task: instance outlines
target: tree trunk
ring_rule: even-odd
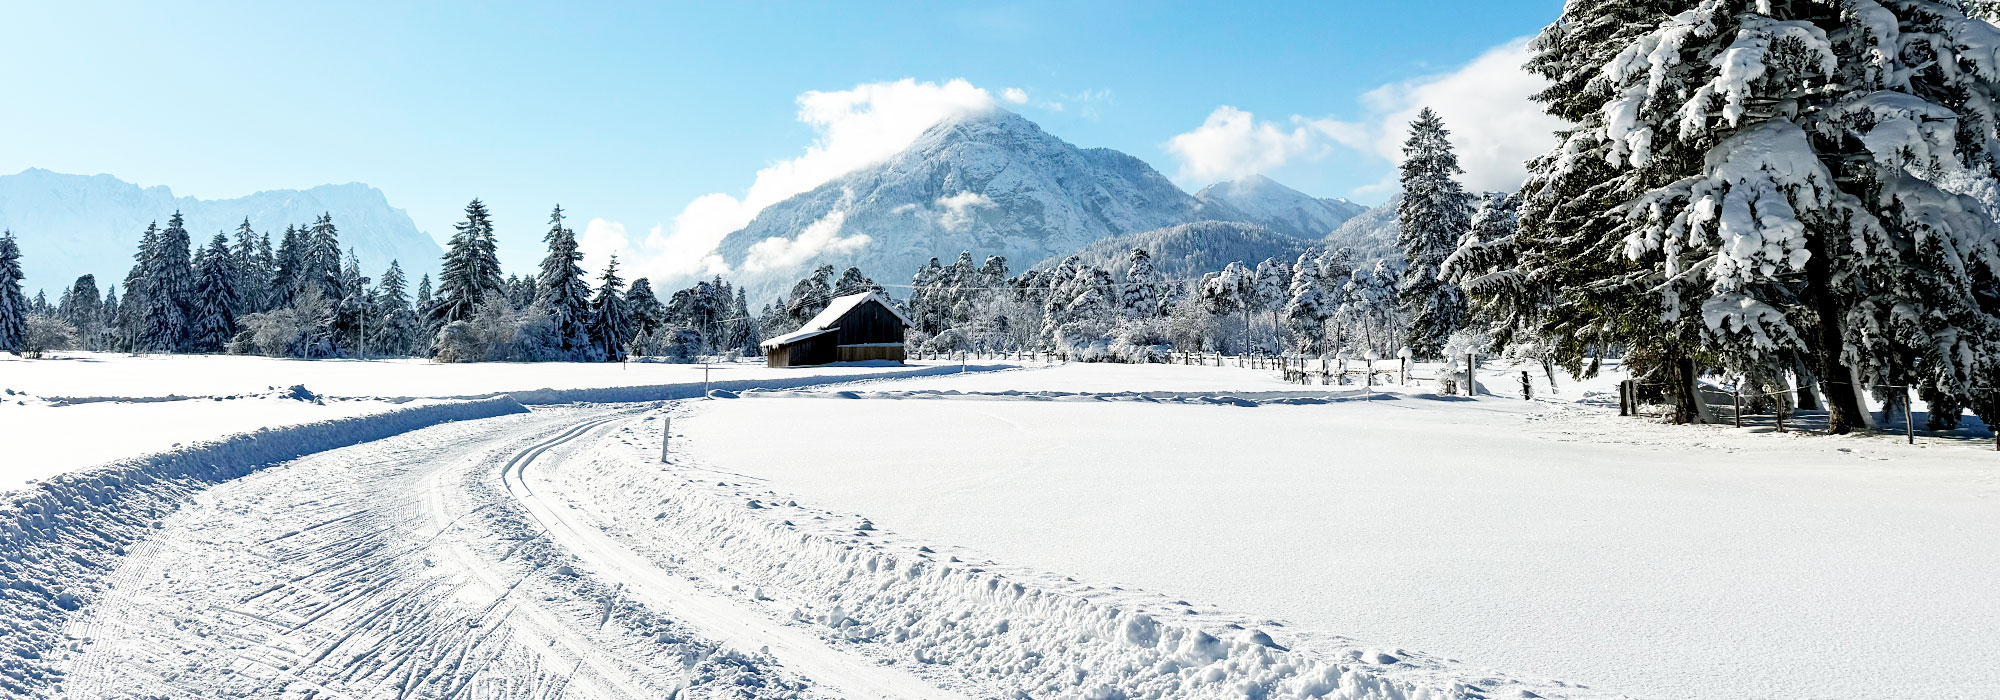
[[[1667,375],[1669,382],[1669,397],[1675,402],[1673,422],[1679,424],[1697,423],[1701,421],[1701,416],[1696,369],[1692,357],[1680,356],[1670,362]]]
[[[1820,410],[1821,408],[1816,387],[1817,383],[1817,376],[1807,367],[1802,364],[1796,368],[1797,396],[1796,402],[1798,410]]]
[[[1823,386],[1828,414],[1827,434],[1847,434],[1857,427],[1863,425],[1856,387],[1851,383],[1853,374],[1840,358],[1843,343],[1841,329],[1841,311],[1833,296],[1831,262],[1825,239],[1826,233],[1808,234],[1809,256],[1806,266],[1807,287],[1804,297],[1809,300],[1817,322],[1813,352],[1818,365],[1818,375],[1827,381]]]

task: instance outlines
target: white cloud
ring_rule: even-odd
[[[633,279],[630,265],[632,261],[631,248],[624,223],[594,217],[587,224],[577,240],[579,250],[584,255],[580,264],[588,278],[593,279],[602,272],[611,255],[618,255],[626,269],[620,274],[627,279]]]
[[[797,98],[799,121],[812,127],[818,136],[802,155],[762,168],[740,198],[727,193],[708,193],[690,202],[668,227],[654,227],[641,249],[637,269],[667,279],[727,271],[727,267],[713,252],[724,237],[748,224],[765,207],[816,187],[842,175],[889,158],[912,143],[925,129],[946,118],[996,107],[994,95],[960,78],[941,83],[904,80],[865,84],[843,91],[808,91]],[[766,262],[785,258],[767,247]]]
[[[1001,98],[1009,103],[1018,105],[1025,104],[1029,101],[1029,96],[1023,89],[1010,87],[1003,90],[1001,94]]]
[[[938,224],[948,232],[960,232],[970,227],[974,217],[972,209],[994,206],[993,200],[984,194],[967,191],[945,197],[941,197],[936,200],[936,206],[944,209],[937,216]]]
[[[1409,122],[1426,106],[1435,109],[1452,132],[1451,139],[1466,174],[1462,181],[1472,190],[1514,190],[1525,177],[1525,161],[1540,154],[1554,143],[1551,133],[1565,125],[1528,98],[1547,84],[1521,67],[1529,56],[1526,37],[1492,48],[1457,71],[1381,86],[1361,96],[1369,116],[1357,121],[1292,116],[1287,124],[1256,121],[1250,113],[1227,106],[1218,108],[1199,128],[1171,139],[1167,147],[1181,160],[1180,176],[1190,185],[1274,170],[1289,163],[1313,161],[1325,157],[1334,143],[1400,165]],[[1364,189],[1393,187],[1393,178]]]
[[[785,269],[796,266],[820,252],[848,252],[858,249],[871,241],[870,237],[864,234],[843,237],[839,235],[846,215],[846,211],[836,210],[807,226],[794,238],[771,237],[750,246],[742,268],[750,272]]]
[[[1328,148],[1323,135],[1302,123],[1303,119],[1294,116],[1294,126],[1288,130],[1270,122],[1257,122],[1252,113],[1229,106],[1222,106],[1214,110],[1199,128],[1172,137],[1167,144],[1167,149],[1181,160],[1180,177],[1192,181],[1226,180],[1269,171],[1301,156],[1316,157]]]

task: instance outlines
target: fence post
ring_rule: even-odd
[[[1742,427],[1741,411],[1742,407],[1741,402],[1740,381],[1732,387],[1732,399],[1734,427],[1738,428]]]
[[[1786,432],[1784,421],[1785,417],[1784,401],[1777,401],[1774,408],[1776,425],[1777,432],[1782,433]]]
[[[671,417],[663,417],[663,431],[660,461],[665,464],[668,460],[669,445],[671,433]]]
[[[1523,398],[1525,400],[1532,400],[1532,386],[1530,376],[1528,371],[1524,370],[1521,373],[1521,383]]]
[[[1907,387],[1904,396],[1904,413],[1906,428],[1906,436],[1908,444],[1914,444],[1914,416],[1910,389]]]
[[[1619,382],[1618,386],[1620,417],[1626,417],[1630,415],[1629,380]]]
[[[1472,397],[1476,397],[1476,380],[1474,374],[1474,354],[1469,352],[1466,354],[1466,385],[1467,396]]]

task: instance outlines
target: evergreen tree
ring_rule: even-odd
[[[579,262],[582,257],[573,231],[563,225],[563,210],[557,205],[551,216],[551,228],[545,236],[549,251],[542,262],[537,280],[536,303],[551,318],[555,345],[565,354],[574,355],[591,346],[589,327],[594,316],[589,298],[590,294]],[[654,308],[660,304],[652,297],[650,283],[643,278],[634,284],[634,292],[639,291],[640,283],[645,283],[644,292]],[[642,327],[650,329],[642,320]]]
[[[219,232],[195,259],[195,288],[189,327],[188,349],[194,352],[207,353],[220,352],[236,332],[235,309],[240,305],[234,279],[233,263],[226,236]]]
[[[1288,299],[1282,311],[1283,317],[1293,334],[1294,344],[1301,351],[1310,352],[1318,350],[1323,340],[1326,320],[1333,314],[1333,303],[1329,296],[1324,275],[1326,268],[1321,262],[1321,256],[1311,250],[1300,256],[1292,269],[1293,275],[1288,285]]]
[[[264,238],[264,247],[261,255],[259,245],[260,237],[251,227],[247,216],[238,227],[231,251],[231,261],[238,301],[234,314],[239,317],[265,310],[262,304],[266,294],[265,290],[273,278],[274,272],[265,267],[262,255],[269,255],[268,240]]]
[[[730,314],[732,322],[731,338],[734,346],[744,355],[755,356],[759,351],[759,344],[763,339],[758,332],[758,324],[751,314],[746,291],[739,286],[736,291]]]
[[[590,335],[600,356],[607,361],[619,361],[625,358],[626,348],[635,336],[630,310],[622,294],[623,280],[616,275],[617,261],[615,253],[610,259],[601,277],[596,296],[592,301],[594,316],[590,331]]]
[[[430,321],[435,328],[452,322],[471,318],[479,306],[493,296],[504,297],[496,244],[490,215],[481,201],[475,198],[465,209],[466,220],[455,225],[455,232],[447,247],[437,288],[430,312]]]
[[[427,273],[421,276],[413,301],[413,308],[417,316],[419,335],[411,349],[414,354],[428,356],[432,348],[434,339],[441,327],[435,320],[437,318],[433,311],[435,302],[431,277]]]
[[[0,350],[18,356],[23,353],[28,309],[21,282],[24,276],[19,246],[10,229],[0,233]]]
[[[1663,378],[1676,395],[1680,420],[1695,420],[1694,380],[1702,367],[1765,376],[1806,367],[1802,382],[1825,389],[1833,433],[1866,425],[1859,389],[1915,385],[1945,425],[1965,406],[1994,415],[1990,392],[1973,390],[2000,380],[2000,262],[1993,219],[1968,191],[1991,187],[1996,153],[1994,102],[2000,69],[1988,47],[2000,39],[1992,25],[1964,19],[1959,3],[1916,0],[1857,9],[1847,2],[1802,0],[1772,4],[1675,3],[1670,13],[1624,3],[1576,2],[1536,41],[1530,66],[1556,86],[1540,97],[1549,111],[1577,123],[1551,152],[1533,163],[1524,201],[1519,251],[1525,274],[1559,295],[1551,331],[1561,358],[1574,364],[1580,337],[1601,328],[1632,348],[1627,363]],[[1608,252],[1615,262],[1591,264]]]
[[[274,275],[262,303],[268,309],[292,307],[306,254],[306,240],[295,225],[287,225],[274,256]],[[128,297],[130,288],[128,284]]]
[[[131,352],[141,352],[139,341],[144,323],[145,291],[150,262],[155,253],[159,236],[157,223],[149,223],[134,254],[134,263],[129,269],[124,281],[127,292],[123,301],[116,309],[116,323],[117,345],[120,350]]]
[[[170,219],[167,227],[159,232],[149,258],[144,264],[145,303],[139,341],[141,349],[150,352],[175,352],[185,349],[188,338],[188,315],[192,308],[193,272],[191,257],[191,242],[180,213],[176,212]]]
[[[813,318],[828,305],[833,297],[833,274],[834,268],[830,265],[822,265],[809,276],[796,283],[785,301],[785,310],[792,328],[796,328]]]
[[[1162,278],[1153,263],[1149,252],[1141,248],[1134,248],[1130,254],[1125,276],[1125,283],[1120,287],[1117,304],[1124,317],[1137,319],[1159,317],[1164,311],[1161,299]]]
[[[849,267],[842,273],[834,286],[832,296],[837,297],[866,292],[879,292],[883,289],[871,279],[866,276],[858,267]]]
[[[60,302],[59,317],[75,328],[86,349],[93,350],[101,349],[104,315],[104,304],[100,296],[94,275],[86,274],[79,277],[65,292]]]
[[[376,322],[368,329],[371,341],[370,348],[385,355],[411,355],[419,331],[417,318],[406,289],[406,279],[398,261],[392,261],[374,292],[372,305],[378,314]]]
[[[1527,281],[1520,271],[1516,250],[1518,198],[1502,193],[1492,193],[1482,198],[1465,235],[1461,237],[1455,250],[1441,265],[1440,274],[1447,281],[1465,290],[1471,300],[1471,318],[1491,332],[1496,346],[1504,346],[1522,335],[1533,336],[1549,303],[1542,290]]]
[[[301,254],[298,282],[302,289],[310,287],[326,300],[337,301],[346,297],[348,292],[343,277],[343,262],[338,239],[338,233],[329,213],[323,213],[302,236],[305,246]]]
[[[1405,157],[1400,176],[1404,197],[1397,211],[1401,229],[1398,242],[1407,265],[1401,282],[1399,303],[1411,322],[1407,344],[1415,357],[1437,358],[1450,335],[1465,324],[1466,303],[1462,290],[1439,277],[1440,266],[1470,225],[1470,196],[1454,178],[1463,172],[1448,140],[1448,132],[1435,112],[1425,107],[1411,126],[1411,132],[1403,147]]]
[[[642,334],[653,334],[666,322],[666,308],[657,297],[649,278],[639,278],[633,281],[625,296],[631,310],[632,320],[638,332]]]

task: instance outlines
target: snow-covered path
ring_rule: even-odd
[[[57,664],[68,673],[62,697],[481,697],[536,698],[771,697],[954,698],[892,668],[838,652],[648,565],[537,496],[529,473],[564,459],[580,438],[643,409],[628,406],[547,408],[528,414],[451,424],[310,457],[212,488],[160,524],[159,531],[124,558],[107,591],[65,630],[77,641]],[[827,687],[810,687],[794,675],[802,671]]]
[[[688,576],[668,572],[604,533],[605,526],[591,521],[586,510],[570,507],[551,497],[557,486],[541,474],[557,465],[536,462],[542,452],[619,420],[615,417],[591,419],[519,454],[500,474],[508,492],[518,500],[547,535],[568,552],[581,558],[590,572],[617,586],[625,594],[674,619],[697,627],[705,634],[737,649],[755,649],[776,657],[787,667],[851,697],[885,700],[962,700],[965,696],[938,688],[898,669],[876,665],[832,648],[823,641],[694,584]]]

